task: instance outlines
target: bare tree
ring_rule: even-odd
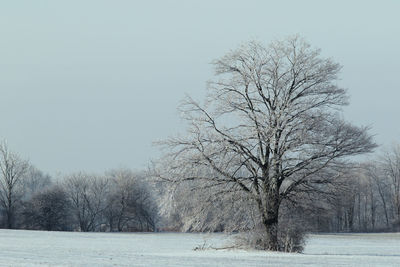
[[[132,172],[131,170],[125,169],[118,169],[108,172],[108,176],[110,177],[110,191],[107,197],[107,207],[104,212],[106,218],[107,218],[110,230],[111,232],[115,229],[118,231],[155,231],[156,207],[154,201],[146,182],[140,174]]]
[[[71,203],[71,208],[72,212],[75,216],[80,231],[94,231],[99,227],[102,222],[102,216],[107,204],[106,200],[108,192],[109,180],[104,177],[98,177],[94,175],[90,175],[83,173],[77,173],[71,175],[64,180],[64,187]]]
[[[30,165],[27,170],[25,174],[21,179],[20,185],[23,192],[23,196],[24,200],[30,199],[32,196],[38,193],[47,189],[52,185],[52,181],[51,177],[47,174],[44,174],[42,171],[31,165]]]
[[[377,201],[379,200],[383,215],[384,215],[384,223],[386,228],[388,229],[390,228],[389,205],[390,198],[389,196],[390,192],[388,183],[387,178],[384,170],[381,163],[377,162],[369,162],[363,165],[366,178],[368,179],[369,186],[368,187],[370,190],[371,200],[373,199],[373,195],[376,195]],[[376,203],[371,203],[371,213],[375,214],[375,210]]]
[[[323,185],[339,175],[345,159],[349,156],[370,152],[375,146],[366,128],[354,126],[342,120],[338,114],[341,107],[347,103],[347,96],[345,90],[337,86],[336,80],[341,67],[330,59],[321,58],[319,50],[312,48],[298,36],[281,41],[276,41],[267,46],[252,42],[242,46],[214,62],[217,78],[209,83],[209,93],[204,106],[188,97],[182,105],[182,114],[190,125],[186,136],[170,138],[162,144],[170,151],[164,156],[166,164],[157,172],[160,177],[173,181],[204,181],[204,187],[216,187],[219,193],[246,194],[250,203],[254,203],[267,238],[263,249],[278,250],[278,228],[279,208],[283,199],[289,198],[295,194],[320,191]],[[204,175],[204,167],[212,171]]]
[[[400,145],[394,145],[392,149],[386,152],[381,161],[382,166],[385,177],[386,175],[386,180],[389,185],[390,190],[390,194],[393,205],[393,213],[395,218],[395,222],[400,229]]]
[[[70,204],[66,193],[60,186],[53,186],[37,193],[28,201],[25,204],[23,215],[25,228],[52,231],[62,231],[69,230],[71,222],[70,217]]]
[[[17,202],[21,200],[21,196],[17,196],[16,189],[21,179],[27,171],[29,165],[27,161],[23,160],[16,154],[10,151],[6,143],[0,143],[0,168],[1,172],[0,177],[0,203],[5,215],[6,219],[6,223],[5,227],[10,229],[14,228],[15,224],[15,218],[16,208]]]

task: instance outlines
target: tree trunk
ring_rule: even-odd
[[[355,200],[355,196],[354,194],[351,198],[348,209],[348,230],[351,232],[355,231],[354,230],[354,208]]]
[[[111,232],[113,232],[114,224],[113,215],[110,215],[110,213],[107,217],[107,219],[110,233]]]
[[[278,220],[277,215],[275,218],[271,216],[270,217],[265,219],[264,221],[264,225],[266,229],[267,244],[265,244],[265,248],[266,250],[277,251],[278,249]]]
[[[358,217],[357,215],[358,221],[358,230],[360,231],[362,226],[361,225],[361,194],[359,193],[357,194],[358,200],[358,214],[357,212]]]
[[[7,212],[7,229],[13,229],[13,213],[10,208]]]
[[[276,251],[279,250],[278,237],[278,227],[279,205],[279,196],[277,191],[272,189],[267,193],[265,204],[265,208],[262,212],[262,216],[263,224],[265,228],[266,232],[267,243],[264,245],[266,250]]]
[[[370,191],[371,207],[370,205],[371,213],[371,225],[373,232],[375,229],[375,220],[376,210],[374,198],[372,189],[371,187]]]
[[[7,205],[8,205],[6,213],[7,213],[7,229],[13,229],[13,222],[14,216],[12,199],[13,197],[12,193],[12,189],[9,185],[8,191],[9,190],[7,198]]]
[[[385,196],[383,192],[382,186],[381,185],[379,181],[377,181],[378,191],[382,201],[384,210],[384,213],[386,221],[386,227],[389,228],[389,223],[388,212]]]
[[[368,211],[367,209],[368,199],[366,194],[364,197],[365,200],[364,205],[364,215],[363,230],[366,231],[367,229],[368,223],[368,219],[367,217]]]

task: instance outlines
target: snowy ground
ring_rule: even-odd
[[[222,247],[226,241],[227,236],[220,234],[213,234],[139,233],[124,234],[118,233],[84,233],[0,230],[0,266],[140,266],[400,266],[400,234],[351,234],[329,235],[311,235],[308,240],[306,248],[303,254],[291,254],[238,250],[193,250],[194,247],[207,246]]]

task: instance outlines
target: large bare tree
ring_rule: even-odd
[[[6,223],[5,227],[9,229],[14,228],[15,220],[15,214],[16,210],[17,202],[21,200],[17,194],[17,190],[16,190],[21,179],[27,171],[29,166],[28,162],[22,159],[16,154],[10,151],[6,143],[4,142],[0,144],[0,204],[4,212],[6,219]]]
[[[283,199],[288,199],[294,194],[320,191],[321,185],[341,174],[338,166],[343,167],[348,156],[357,155],[371,151],[375,146],[365,127],[357,127],[343,120],[340,115],[340,108],[348,103],[346,91],[337,85],[337,79],[341,66],[330,59],[322,58],[319,50],[313,48],[301,38],[294,36],[281,41],[276,41],[267,46],[254,42],[246,44],[213,62],[216,72],[216,78],[209,83],[207,99],[203,105],[188,97],[182,105],[182,114],[189,124],[187,135],[168,139],[164,144],[169,151],[165,157],[171,159],[159,175],[167,179],[177,181],[203,181],[206,188],[214,188],[213,194],[245,194],[258,211],[260,223],[264,228],[268,240],[263,249],[279,250],[277,237],[279,209]]]

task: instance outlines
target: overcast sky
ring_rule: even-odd
[[[2,1],[0,9],[0,139],[6,139],[10,148],[29,160],[38,168],[53,175],[82,170],[97,172],[116,167],[145,168],[151,158],[157,158],[159,151],[151,142],[184,130],[176,106],[186,93],[200,100],[204,95],[206,81],[212,78],[213,72],[210,62],[246,41],[255,39],[265,43],[293,34],[300,34],[314,46],[322,49],[323,56],[332,57],[343,66],[340,84],[347,88],[351,98],[350,106],[345,109],[344,117],[358,125],[370,125],[378,143],[384,145],[400,141],[400,15],[400,1],[392,0],[380,1],[194,1],[40,1]]]

